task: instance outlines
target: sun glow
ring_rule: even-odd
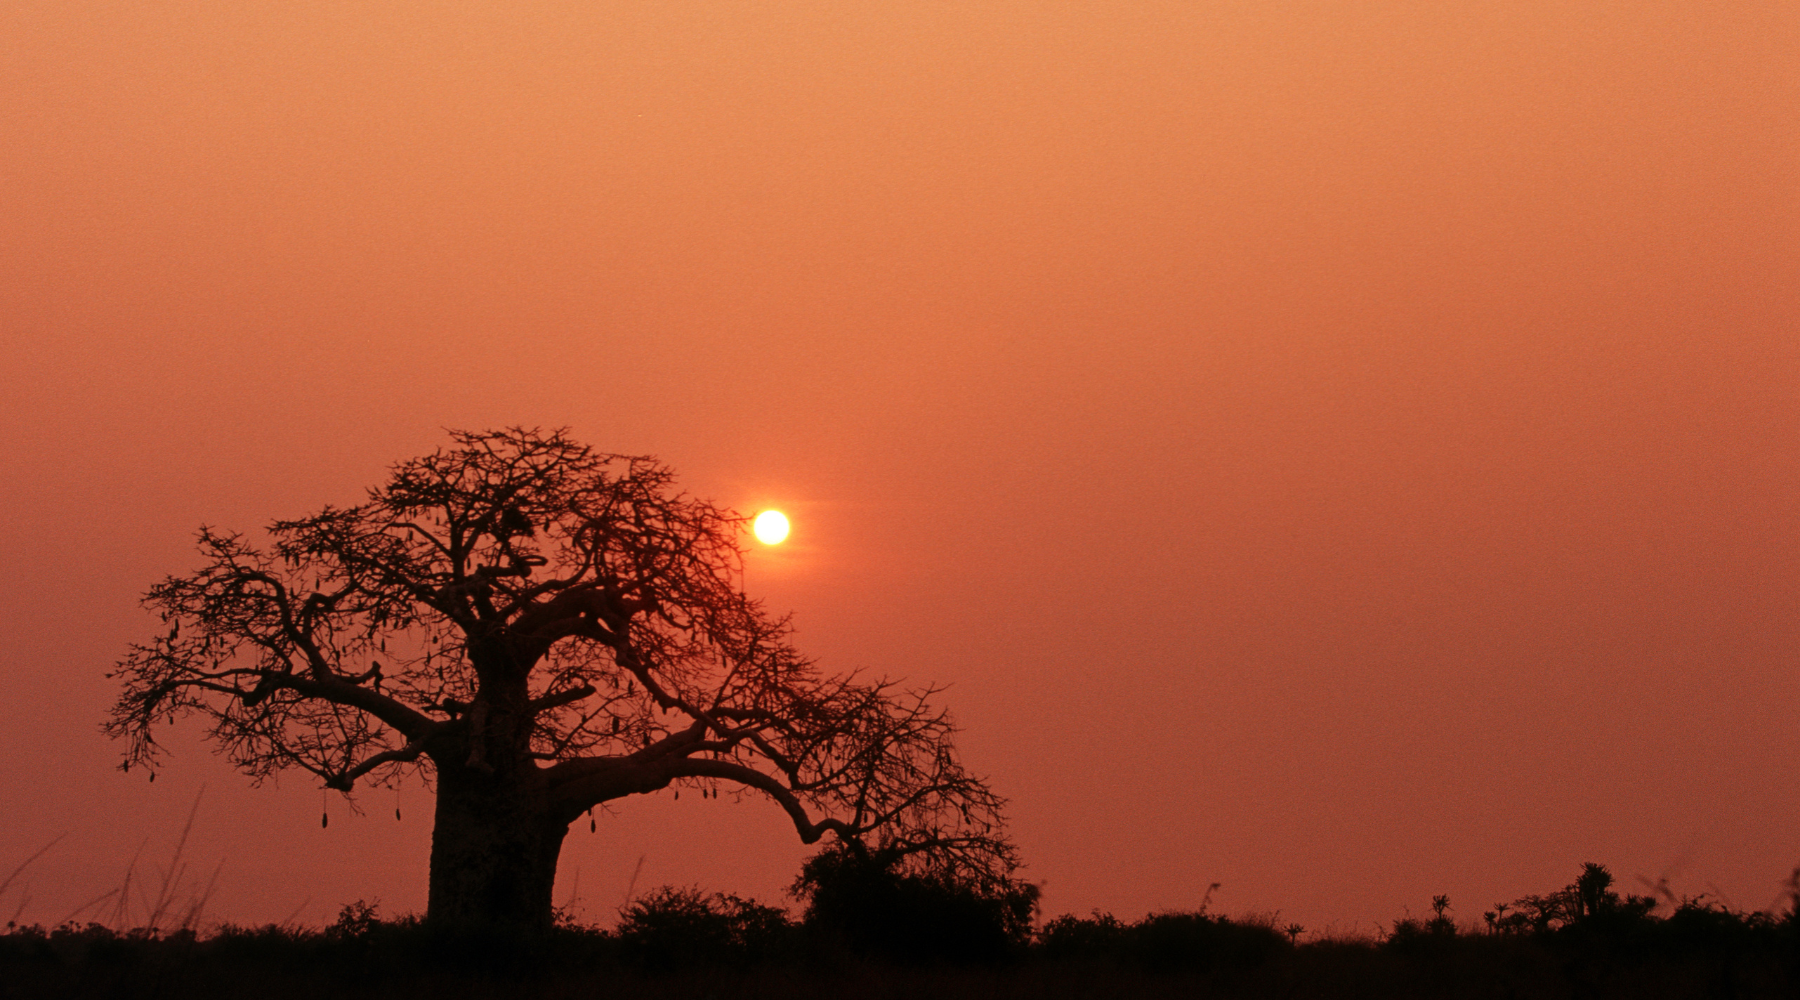
[[[790,525],[786,516],[778,510],[765,510],[756,516],[753,523],[753,530],[757,539],[766,545],[775,545],[784,541],[789,535]]]

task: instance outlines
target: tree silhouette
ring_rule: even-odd
[[[365,503],[271,524],[267,549],[235,533],[200,529],[201,570],[153,586],[144,601],[169,626],[166,635],[131,649],[112,675],[124,685],[105,730],[129,741],[124,768],[157,764],[156,727],[198,713],[232,762],[257,781],[296,767],[347,795],[359,780],[387,785],[420,771],[436,791],[427,922],[440,926],[549,927],[556,862],[570,822],[600,803],[675,787],[765,797],[786,811],[803,841],[874,842],[929,864],[1010,877],[1018,862],[1001,828],[1000,799],[958,763],[949,717],[930,703],[937,690],[824,674],[792,647],[788,618],[772,616],[741,590],[743,517],[676,491],[671,470],[651,459],[598,453],[565,435],[513,428],[502,432],[452,432],[455,446],[397,464]]]

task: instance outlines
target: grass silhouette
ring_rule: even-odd
[[[0,881],[0,905],[4,904],[8,892],[30,865],[46,853],[67,836],[66,832],[57,836],[10,871],[4,879]],[[19,903],[7,924],[9,928],[15,925],[30,901],[30,894],[21,890]]]

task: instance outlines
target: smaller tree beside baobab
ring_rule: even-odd
[[[365,502],[270,525],[267,543],[204,527],[197,536],[203,567],[153,586],[144,601],[168,626],[153,642],[133,646],[113,674],[124,687],[105,730],[129,742],[124,768],[158,765],[157,728],[197,714],[232,762],[256,781],[296,769],[347,795],[360,783],[388,785],[419,773],[436,791],[427,921],[436,926],[547,928],[557,859],[571,822],[601,803],[673,789],[765,799],[786,813],[804,843],[835,839],[902,853],[916,869],[1006,883],[1018,862],[1002,828],[1001,799],[958,761],[950,718],[931,702],[937,690],[824,673],[792,646],[789,619],[769,614],[742,590],[743,517],[677,491],[670,470],[652,459],[599,453],[559,432],[453,432],[454,446],[397,464]]]

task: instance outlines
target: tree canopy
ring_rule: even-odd
[[[1017,860],[1002,831],[1001,799],[959,763],[951,718],[932,703],[938,689],[822,671],[793,647],[790,618],[771,614],[741,587],[745,517],[678,491],[671,470],[654,459],[599,453],[558,431],[452,432],[453,446],[399,463],[364,502],[270,525],[266,541],[208,527],[198,533],[202,567],[151,587],[144,602],[168,627],[151,642],[132,646],[113,674],[124,686],[105,729],[128,742],[124,767],[156,767],[162,755],[157,730],[185,716],[200,715],[233,763],[256,780],[296,768],[347,794],[360,782],[390,783],[416,771],[434,783],[439,795],[436,840],[452,840],[445,796],[456,787],[462,826],[495,827],[520,810],[558,845],[570,821],[599,803],[671,787],[769,798],[787,813],[805,843],[825,835],[899,850],[924,867],[946,866],[1009,878]],[[440,911],[440,866],[468,867],[434,846],[432,911]],[[505,910],[490,885],[458,910]],[[547,886],[527,908],[549,912]]]

